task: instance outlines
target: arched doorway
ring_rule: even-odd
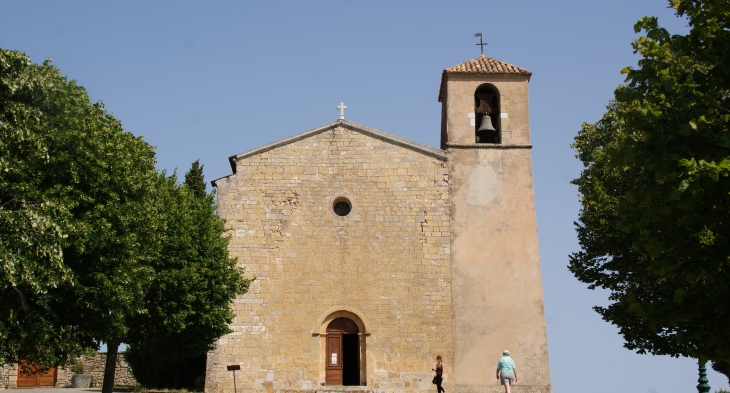
[[[345,317],[340,317],[331,321],[327,327],[326,340],[326,365],[325,369],[327,385],[360,385],[359,337],[358,336],[359,330],[357,324],[350,319]]]

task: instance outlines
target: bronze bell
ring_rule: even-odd
[[[493,127],[490,116],[488,114],[484,114],[482,118],[480,126],[476,133],[476,143],[498,143],[497,130]]]
[[[491,131],[489,132],[496,131],[497,130],[493,127],[490,116],[486,113],[482,118],[480,126],[477,132],[486,131]]]

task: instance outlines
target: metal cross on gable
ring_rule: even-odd
[[[475,34],[474,37],[479,37],[480,39],[480,43],[474,45],[480,46],[481,52],[482,56],[483,54],[483,47],[486,45],[488,45],[488,43],[483,43],[482,38],[482,34],[481,32]]]
[[[344,120],[345,119],[344,114],[344,110],[348,109],[347,108],[347,106],[343,103],[345,102],[342,102],[335,108],[341,111],[340,112],[339,118],[340,120]]]

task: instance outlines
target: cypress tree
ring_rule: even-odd
[[[191,168],[185,175],[185,180],[184,184],[188,186],[192,191],[196,198],[202,198],[206,196],[206,186],[204,180],[203,169],[203,165],[200,165],[199,160],[192,163]]]

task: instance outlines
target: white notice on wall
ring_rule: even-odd
[[[331,364],[333,364],[333,365],[337,364],[337,353],[332,353],[331,358]]]

